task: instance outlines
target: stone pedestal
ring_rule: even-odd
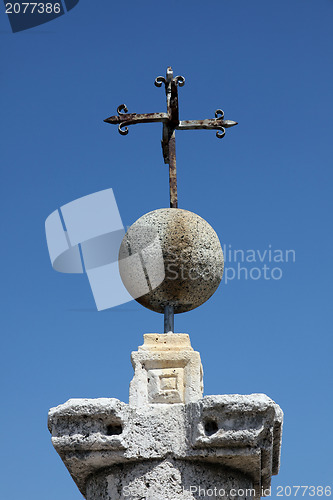
[[[271,476],[278,473],[281,440],[282,412],[278,405],[263,394],[210,396],[202,397],[202,371],[199,353],[192,350],[188,335],[174,334],[145,334],[145,344],[131,357],[135,372],[130,391],[130,405],[115,399],[74,399],[49,411],[49,429],[52,435],[52,442],[84,497],[88,500],[118,500],[128,498],[132,500],[181,500],[210,498],[239,499],[259,498],[270,485]]]
[[[194,351],[191,346],[189,336],[185,334],[144,334],[144,345],[139,347],[138,352],[133,352],[131,356],[132,364],[135,372],[134,377],[130,385],[129,405],[139,407],[159,403],[163,404],[187,403],[199,400],[203,394],[203,371],[199,352]]]

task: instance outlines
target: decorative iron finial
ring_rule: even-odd
[[[175,130],[215,129],[217,138],[223,138],[225,134],[225,129],[237,125],[236,121],[224,120],[224,114],[221,109],[217,109],[215,113],[215,118],[211,119],[197,120],[191,120],[179,121],[178,91],[178,86],[183,87],[186,79],[182,76],[173,77],[173,71],[171,67],[167,67],[166,77],[158,76],[155,80],[155,86],[160,87],[164,84],[165,88],[167,103],[167,113],[151,113],[145,114],[129,113],[125,104],[121,104],[117,109],[118,115],[112,116],[104,120],[107,123],[118,125],[118,130],[121,135],[128,135],[128,126],[140,123],[163,122],[162,147],[164,162],[169,165],[170,203],[171,208],[178,208],[177,182],[176,159],[175,136]]]

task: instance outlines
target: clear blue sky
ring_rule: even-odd
[[[102,189],[113,187],[124,224],[129,225],[146,212],[168,206],[168,176],[160,150],[161,125],[132,126],[127,137],[120,136],[115,127],[103,123],[103,119],[116,113],[116,107],[124,101],[132,113],[165,111],[164,91],[153,86],[155,76],[164,75],[168,64],[187,79],[185,86],[179,90],[181,119],[211,118],[218,107],[224,109],[226,118],[240,122],[220,142],[213,131],[189,131],[177,133],[180,207],[198,213],[214,227],[222,243],[236,250],[294,249],[296,262],[265,263],[283,270],[281,279],[241,279],[223,283],[213,297],[199,309],[176,317],[176,331],[190,333],[193,347],[201,353],[205,374],[205,394],[264,392],[281,405],[285,415],[281,472],[272,482],[274,492],[277,485],[332,485],[332,419],[332,110],[333,0],[240,0],[115,2],[82,0],[71,12],[45,25],[13,35],[2,4],[0,20],[1,54],[2,257],[1,342],[2,352],[1,497],[6,500],[79,500],[81,496],[51,444],[46,422],[48,409],[76,397],[115,397],[128,402],[128,388],[132,373],[129,353],[142,343],[143,332],[162,332],[163,317],[134,303],[97,313],[86,276],[58,274],[51,268],[45,240],[44,221],[60,205]],[[259,262],[243,264],[249,269],[264,266]]]

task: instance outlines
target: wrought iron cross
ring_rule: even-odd
[[[236,121],[224,120],[224,112],[220,109],[216,110],[214,119],[192,120],[179,121],[178,91],[178,86],[181,87],[185,84],[185,78],[182,76],[173,77],[173,72],[171,67],[167,67],[166,78],[160,76],[155,79],[155,86],[160,87],[164,84],[165,88],[167,104],[167,113],[153,113],[143,114],[129,113],[125,104],[121,104],[117,109],[118,115],[112,116],[104,120],[106,123],[117,124],[120,135],[128,135],[128,125],[142,123],[163,122],[162,148],[164,163],[169,165],[170,203],[171,208],[178,208],[177,183],[176,158],[175,135],[175,130],[213,129],[217,130],[216,137],[223,138],[225,134],[225,129],[237,125]]]

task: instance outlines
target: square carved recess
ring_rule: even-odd
[[[148,391],[148,403],[185,403],[184,378],[184,368],[175,368],[163,369],[151,369],[147,371]]]

